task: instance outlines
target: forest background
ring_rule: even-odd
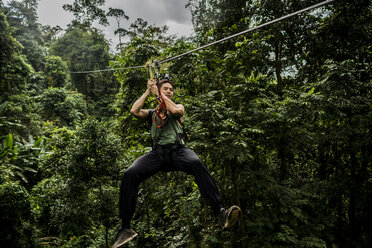
[[[372,156],[372,145],[371,16],[372,6],[369,0],[337,0],[328,5],[167,63],[161,73],[170,72],[177,86],[175,101],[186,106],[185,124],[189,138],[188,145],[201,157],[217,182],[226,205],[237,204],[242,208],[242,216],[238,224],[228,231],[222,232],[208,207],[200,195],[193,178],[181,173],[159,173],[141,185],[133,227],[140,235],[129,247],[372,247]],[[167,34],[167,27],[158,27],[141,19],[129,20],[122,9],[101,10],[105,0],[77,1],[64,7],[76,17],[65,30],[39,24],[36,12],[38,0],[0,2],[0,139],[0,247],[111,247],[119,226],[118,201],[120,180],[124,170],[138,157],[151,149],[148,126],[135,120],[129,113],[131,105],[145,91],[147,76],[145,69],[106,71],[76,74],[70,72],[141,65],[150,60],[167,58],[312,5],[320,1],[308,0],[253,1],[229,0],[189,0],[187,8],[191,11],[195,37],[177,38]],[[94,20],[106,25],[110,15],[118,21],[116,33],[121,41],[115,51],[110,50],[109,44],[100,30],[92,26]],[[146,104],[147,109],[156,106],[151,97]],[[130,21],[129,29],[121,28],[120,23]]]

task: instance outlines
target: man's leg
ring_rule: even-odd
[[[239,207],[233,206],[225,210],[223,207],[222,198],[217,186],[214,180],[210,174],[208,170],[200,159],[191,149],[185,147],[177,150],[176,156],[174,158],[173,162],[173,166],[176,170],[180,170],[192,175],[195,176],[195,180],[200,192],[202,196],[211,206],[214,212],[219,215],[220,223],[223,229],[227,228],[233,225],[236,221],[241,211]]]
[[[173,167],[178,170],[180,170],[188,174],[195,176],[195,181],[203,198],[211,205],[214,210],[219,210],[220,207],[222,207],[222,198],[217,186],[214,180],[210,174],[208,170],[203,163],[199,158],[195,152],[188,148],[184,147],[177,150],[176,156],[174,158],[173,163]]]
[[[121,227],[117,235],[115,245],[114,243],[113,248],[119,247],[123,245],[133,239],[137,235],[130,227],[130,222],[134,214],[136,205],[137,196],[139,188],[140,183],[151,176],[157,173],[162,165],[162,162],[159,156],[153,150],[137,159],[123,174],[122,180],[120,188],[119,209],[120,213],[120,217],[122,221]]]
[[[119,208],[120,212],[120,216],[123,222],[124,227],[130,227],[130,220],[132,219],[135,209],[136,205],[136,201],[140,183],[151,176],[158,172],[162,164],[160,157],[153,151],[152,151],[137,159],[124,173],[122,179],[120,190]]]

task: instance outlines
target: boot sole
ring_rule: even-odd
[[[239,218],[241,211],[241,209],[240,208],[236,206],[237,207],[233,209],[228,217],[228,220],[223,229],[225,229],[229,228],[234,225]]]
[[[138,234],[136,232],[135,234],[124,241],[123,243],[112,246],[112,248],[118,248],[129,242],[135,238],[135,236],[136,238]]]

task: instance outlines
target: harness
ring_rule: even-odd
[[[182,123],[179,118],[175,118],[170,112],[164,122],[163,127],[159,128],[153,128],[153,126],[156,122],[156,118],[159,118],[156,114],[155,109],[151,116],[151,130],[150,132],[152,137],[153,143],[153,149],[159,156],[163,163],[164,162],[172,163],[176,155],[178,149],[185,146],[185,142],[187,138],[185,130]],[[169,133],[171,138],[169,141],[170,143],[166,142],[166,144],[159,144],[160,138],[164,132]],[[173,140],[174,135],[175,139]]]

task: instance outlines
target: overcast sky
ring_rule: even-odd
[[[159,26],[167,25],[169,28],[169,34],[175,34],[178,36],[183,36],[190,37],[193,33],[193,29],[191,19],[191,14],[189,9],[184,8],[188,1],[189,0],[106,0],[104,9],[107,11],[109,7],[122,9],[130,19],[125,24],[123,19],[124,28],[127,27],[139,17],[152,24]],[[39,0],[38,12],[39,22],[43,25],[58,26],[65,28],[70,23],[74,16],[69,12],[63,10],[63,4],[71,4],[74,0]],[[104,31],[106,39],[111,40],[116,44],[118,42],[118,38],[114,34],[114,30],[118,27],[115,19],[109,17],[110,26],[106,27],[98,24],[94,26]],[[8,0],[2,0],[6,2]]]

